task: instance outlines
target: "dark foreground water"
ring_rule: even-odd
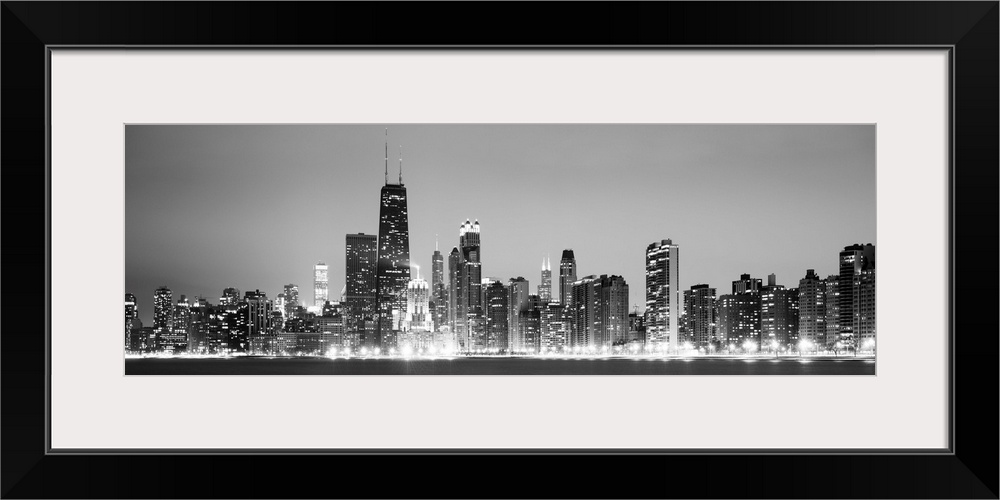
[[[873,358],[750,358],[578,358],[494,358],[382,359],[298,357],[289,358],[235,357],[228,358],[126,358],[125,363],[125,375],[875,375],[875,363]]]

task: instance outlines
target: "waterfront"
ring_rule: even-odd
[[[125,358],[125,375],[735,375],[875,375],[875,360],[870,357],[734,357],[481,357],[398,358],[250,357],[208,358]]]

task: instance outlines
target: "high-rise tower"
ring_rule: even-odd
[[[552,286],[551,279],[551,267],[549,259],[547,257],[543,262],[541,272],[541,280],[538,289],[538,293],[539,297],[542,302],[549,302],[552,300],[551,293]]]
[[[480,241],[480,226],[477,220],[474,224],[468,220],[460,228],[460,233],[457,301],[456,328],[460,343],[464,341],[464,348],[468,350],[485,349],[486,347],[483,317],[482,296],[482,281]]]
[[[395,332],[399,331],[401,322],[405,314],[407,286],[410,280],[410,264],[407,201],[407,193],[402,180],[402,160],[400,156],[398,184],[390,184],[388,180],[388,159],[386,142],[385,171],[385,184],[381,190],[378,244],[377,283],[378,307],[377,334],[380,347],[386,351],[394,346]]]
[[[435,330],[440,330],[444,326],[448,324],[448,308],[449,296],[446,285],[444,267],[444,257],[438,249],[436,243],[436,247],[432,257],[431,296],[431,311],[434,323]]]
[[[572,287],[574,282],[577,281],[577,267],[574,253],[572,249],[565,249],[562,253],[562,257],[560,263],[559,299],[561,304],[568,309],[572,303]]]
[[[686,316],[686,330],[689,338],[695,346],[706,348],[717,340],[717,320],[716,289],[710,287],[706,284],[696,284],[684,293]]]
[[[839,340],[845,348],[857,349],[862,347],[865,340],[875,340],[875,248],[872,244],[846,246],[839,256]]]
[[[134,320],[137,318],[137,303],[135,295],[126,292],[125,297],[124,338],[126,351],[132,351],[131,340],[131,331]]]
[[[320,261],[314,267],[314,306],[320,308],[329,300],[328,291],[328,267],[324,262]]]
[[[161,348],[161,339],[168,340],[172,332],[173,312],[172,293],[170,289],[165,286],[161,286],[154,291],[154,306],[153,327],[154,339],[151,343],[153,348],[157,350]]]
[[[804,278],[799,280],[799,340],[807,341],[813,345],[821,347],[825,345],[826,325],[826,282],[818,277],[813,269],[808,269]]]
[[[645,323],[647,347],[676,354],[678,346],[679,320],[681,309],[678,270],[678,245],[673,244],[669,238],[649,245],[646,251],[646,314]]]
[[[377,236],[360,233],[346,235],[346,294],[345,299],[347,332],[357,333],[363,345],[373,347],[378,344],[374,336],[374,323],[377,307],[377,295],[376,272],[378,257],[378,247]]]
[[[459,277],[460,273],[461,254],[457,247],[453,247],[448,258],[448,324],[450,330],[453,334],[457,334],[457,326],[458,308],[457,308],[460,285]],[[459,336],[456,338],[459,344],[458,347],[462,350],[466,349],[463,338]]]

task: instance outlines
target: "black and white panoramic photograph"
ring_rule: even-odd
[[[874,375],[876,354],[876,125],[870,124],[127,124],[124,128],[124,363],[126,375]]]

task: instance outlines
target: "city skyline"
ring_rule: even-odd
[[[668,237],[684,248],[679,290],[703,283],[722,290],[737,274],[778,275],[778,283],[793,289],[810,268],[822,277],[839,272],[827,249],[874,240],[875,186],[874,125],[389,125],[388,144],[404,143],[409,193],[409,254],[413,264],[429,269],[436,243],[444,255],[459,244],[455,227],[470,218],[482,226],[482,275],[507,279],[523,275],[536,294],[544,258],[574,248],[578,276],[622,275],[631,286],[628,304],[643,306],[643,256],[633,243],[645,239],[639,248]],[[137,296],[138,316],[147,325],[152,319],[152,291],[162,285],[191,299],[200,295],[215,303],[225,287],[261,291],[274,298],[289,282],[298,285],[301,303],[313,303],[300,291],[312,289],[312,266],[321,261],[329,264],[329,299],[337,302],[344,284],[344,235],[379,232],[373,193],[389,155],[372,151],[363,136],[381,141],[382,125],[174,126],[126,126],[126,291]],[[463,170],[455,166],[477,149],[481,158],[503,158],[506,176],[496,177],[495,161],[478,160]],[[331,199],[316,195],[326,179],[338,187]],[[638,166],[616,169],[610,153]],[[675,208],[657,224],[658,212],[642,208]],[[553,179],[560,180],[538,198],[538,187]],[[525,176],[525,165],[547,166]],[[655,189],[657,180],[665,180],[670,189]],[[340,139],[324,146],[324,134]],[[820,246],[824,251],[811,256],[810,247]],[[316,205],[335,209],[329,213],[316,210]],[[702,167],[710,174],[691,174]]]

